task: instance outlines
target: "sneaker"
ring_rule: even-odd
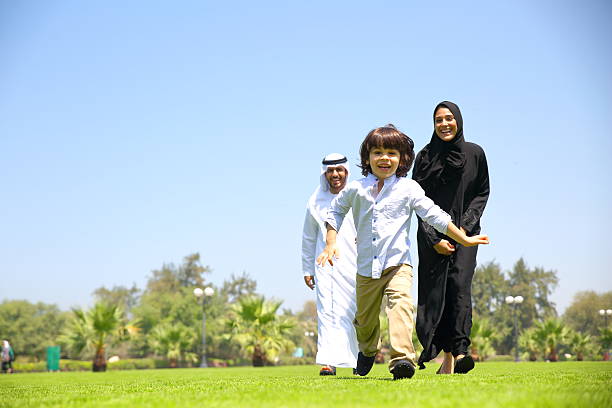
[[[324,376],[332,375],[336,375],[336,369],[334,366],[326,365],[324,366],[322,366],[320,370],[319,375]]]
[[[393,375],[393,379],[396,380],[407,378],[411,378],[415,373],[415,368],[409,361],[405,360],[399,360],[394,366],[391,370],[391,372]]]
[[[454,371],[454,373],[461,374],[465,374],[474,368],[475,364],[473,358],[468,353],[467,355],[460,359],[456,361]]]
[[[361,352],[359,352],[357,361],[356,374],[362,376],[366,376],[370,371],[374,363],[375,357],[375,356],[368,357],[366,356]]]

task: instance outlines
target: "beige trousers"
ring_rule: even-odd
[[[414,316],[415,312],[411,292],[413,277],[412,267],[406,264],[397,265],[384,270],[380,279],[374,279],[357,274],[356,285],[356,301],[357,309],[354,321],[360,351],[366,356],[376,356],[380,346],[380,326],[379,315],[383,295],[387,295],[386,313],[389,321],[389,333],[391,349],[389,367],[390,371],[399,360],[409,360],[416,368],[414,347],[412,341],[412,334],[414,326]]]

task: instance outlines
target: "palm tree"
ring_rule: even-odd
[[[497,338],[495,332],[488,319],[484,319],[475,320],[472,325],[471,334],[471,356],[477,361],[483,361],[493,353],[494,351],[492,344]]]
[[[567,327],[559,320],[554,318],[550,318],[542,322],[537,322],[535,330],[536,335],[545,339],[547,356],[547,359],[552,362],[558,361],[557,349],[558,345],[566,340],[568,332]]]
[[[523,351],[527,352],[529,361],[537,361],[537,356],[541,353],[545,356],[546,347],[545,340],[540,333],[536,333],[535,328],[531,328],[526,330],[520,335],[519,340],[519,346]]]
[[[198,358],[197,353],[188,350],[194,348],[194,344],[197,338],[193,331],[179,323],[174,325],[164,323],[157,326],[152,330],[150,338],[150,346],[157,354],[165,356],[169,361],[171,368],[177,368],[180,362],[185,361],[196,362]]]
[[[570,332],[569,337],[568,335],[570,348],[576,356],[576,361],[584,361],[584,354],[588,352],[592,347],[592,341],[591,336],[583,334],[579,332]]]
[[[93,353],[93,372],[106,371],[106,364],[105,351],[108,345],[115,341],[122,341],[127,336],[127,331],[123,324],[123,313],[117,306],[99,302],[86,312],[78,309],[73,309],[74,316],[63,336],[59,339],[67,345],[68,349],[77,354],[88,353]]]
[[[598,342],[600,343],[603,353],[603,360],[608,362],[609,358],[609,350],[612,345],[612,330],[606,328],[602,328],[604,329],[600,329],[600,335],[598,338]]]
[[[231,318],[225,322],[229,333],[224,336],[240,344],[245,352],[251,356],[253,366],[263,366],[268,360],[282,351],[294,346],[293,342],[289,339],[290,331],[296,324],[289,318],[282,318],[276,314],[283,301],[266,301],[263,296],[247,296],[239,299],[237,303],[232,306]]]

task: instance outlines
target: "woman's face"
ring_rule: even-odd
[[[435,131],[437,135],[442,141],[447,142],[451,141],[456,135],[457,131],[457,123],[451,111],[447,107],[442,106],[436,111],[434,119],[434,123]]]

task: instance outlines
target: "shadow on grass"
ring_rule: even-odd
[[[343,377],[337,376],[339,377],[334,378],[334,380],[352,380],[361,381],[366,380],[385,381],[394,381],[393,378],[388,378],[368,377],[357,376],[351,377]]]

